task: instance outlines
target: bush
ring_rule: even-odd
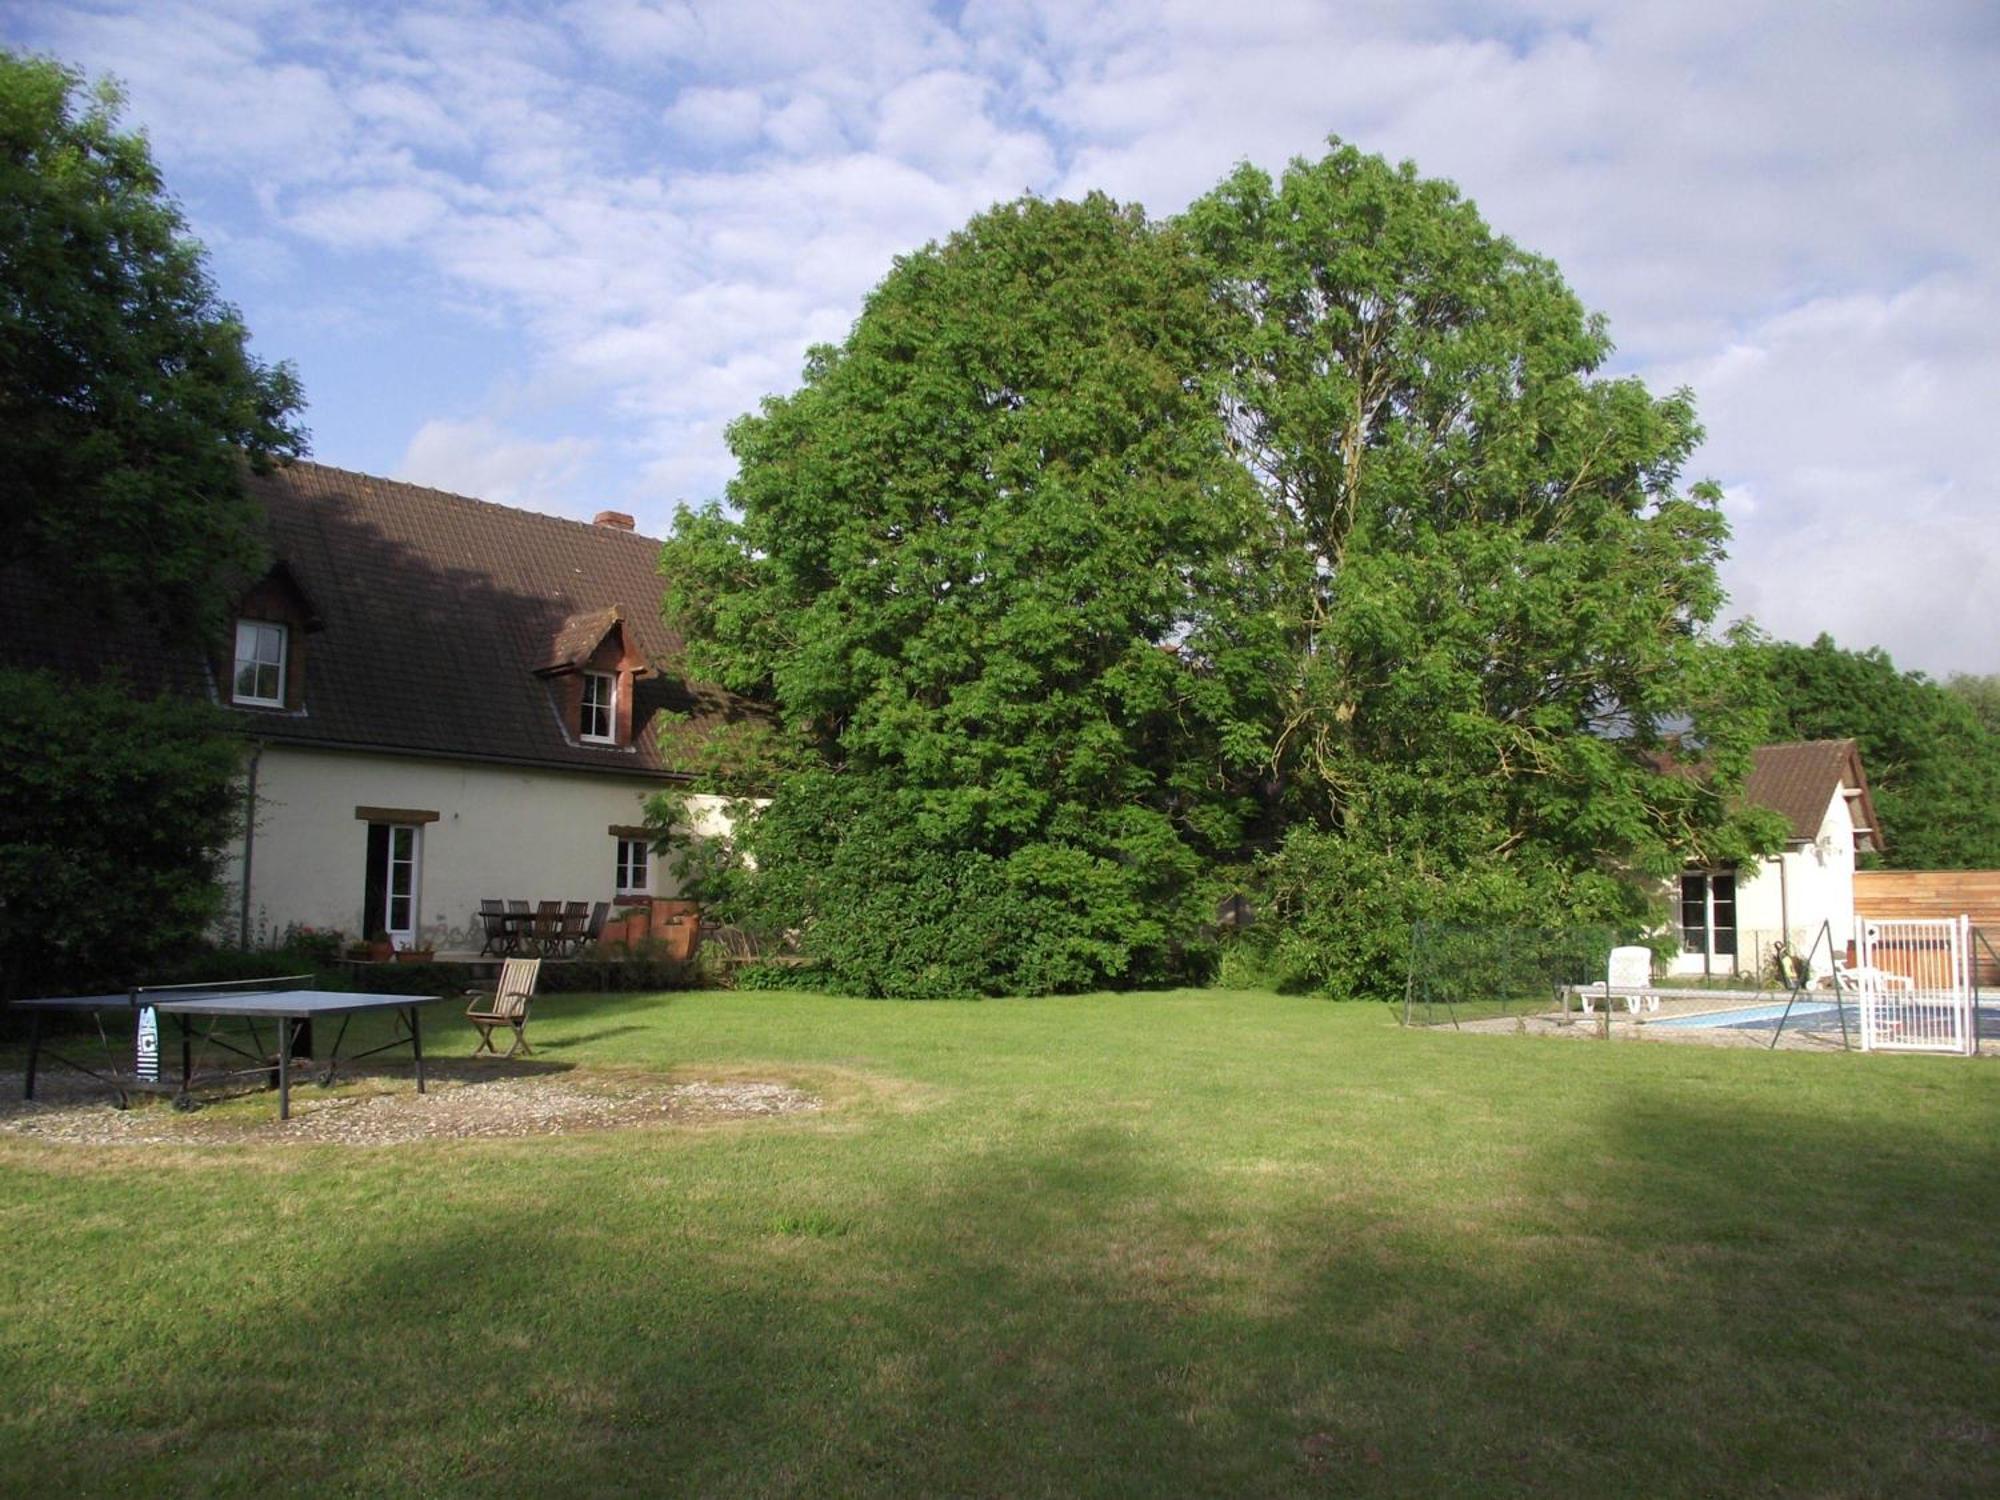
[[[1068,992],[1175,982],[1193,974],[1201,913],[1187,854],[1144,850],[1126,858],[1046,837],[1000,852],[977,846],[978,833],[958,834],[932,813],[922,791],[893,788],[880,778],[812,771],[789,778],[772,804],[748,819],[739,834],[754,861],[713,884],[712,917],[769,936],[796,931],[800,951],[813,962],[813,987],[860,995],[919,999]]]
[[[1409,972],[1412,930],[1417,923],[1454,924],[1471,928],[1547,929],[1599,924],[1625,932],[1639,930],[1644,899],[1632,885],[1608,872],[1572,872],[1532,858],[1474,858],[1459,864],[1376,848],[1360,839],[1311,829],[1294,829],[1260,869],[1267,919],[1244,935],[1230,964],[1247,970],[1261,963],[1281,990],[1341,997],[1401,1001]]]

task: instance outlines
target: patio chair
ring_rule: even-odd
[[[503,954],[510,947],[503,902],[497,899],[482,899],[479,903],[479,913],[484,939],[480,952],[481,956]]]
[[[565,903],[560,940],[564,956],[575,957],[581,950],[587,935],[590,906],[586,901],[574,900]]]
[[[537,903],[532,929],[533,946],[539,956],[559,955],[563,936],[563,903],[558,900],[542,900]]]
[[[578,945],[579,952],[585,946],[597,943],[601,938],[611,907],[610,901],[598,901],[593,906],[583,936]]]
[[[537,984],[541,959],[513,958],[505,961],[494,995],[476,997],[464,1014],[480,1030],[480,1042],[474,1053],[487,1052],[499,1055],[492,1043],[493,1032],[504,1025],[512,1030],[513,1042],[505,1057],[510,1059],[518,1053],[533,1056],[525,1035],[530,1003]]]
[[[1910,977],[1874,966],[1855,964],[1845,964],[1836,960],[1833,973],[1833,981],[1836,988],[1842,994],[1859,996],[1864,995],[1879,997],[1892,990],[1910,992],[1914,990],[1914,982]]]
[[[1652,953],[1649,948],[1639,945],[1615,947],[1610,953],[1601,997],[1609,1010],[1613,1001],[1622,999],[1629,1013],[1638,1014],[1642,1003],[1656,1013],[1659,1008],[1659,995],[1650,993]],[[1586,986],[1579,993],[1584,1014],[1592,1014],[1594,1002],[1599,996]]]

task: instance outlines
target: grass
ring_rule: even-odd
[[[543,1139],[370,1148],[265,1146],[99,1151],[0,1137],[0,1493],[853,1495],[1990,1494],[2000,1487],[2000,1071],[1992,1062],[1780,1053],[1401,1031],[1386,1010],[1234,992],[923,1005],[790,995],[556,996],[539,1003],[534,1033],[543,1058],[593,1068],[772,1077],[815,1087],[830,1103],[819,1116]],[[434,1046],[469,1052],[471,1037],[441,1024]]]

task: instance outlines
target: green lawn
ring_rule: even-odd
[[[923,1005],[782,995],[558,996],[539,1002],[534,1032],[545,1060],[588,1068],[747,1073],[806,1083],[830,1101],[820,1116],[505,1142],[88,1150],[0,1137],[0,1493],[952,1495],[1967,1495],[2000,1493],[2000,1064],[1401,1031],[1387,1009],[1225,992]],[[469,1052],[470,1034],[441,1023],[436,1048]]]

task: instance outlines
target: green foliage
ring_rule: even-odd
[[[1745,655],[1770,685],[1774,737],[1782,739],[1855,738],[1883,828],[1882,865],[1898,868],[2000,868],[2000,737],[1980,718],[1973,691],[1944,688],[1919,672],[1900,672],[1882,650],[1848,651],[1824,634],[1810,646],[1768,641],[1746,643]]]
[[[1680,467],[1701,435],[1687,393],[1654,399],[1638,381],[1597,376],[1611,343],[1549,264],[1493,234],[1454,188],[1337,144],[1319,163],[1295,161],[1279,183],[1246,166],[1187,213],[1221,298],[1234,312],[1228,397],[1232,432],[1267,501],[1250,606],[1278,620],[1286,646],[1267,743],[1282,846],[1266,870],[1283,935],[1268,940],[1287,980],[1330,992],[1383,993],[1413,921],[1469,915],[1626,922],[1635,916],[1634,876],[1666,874],[1688,858],[1730,858],[1768,844],[1769,826],[1729,812],[1759,726],[1755,699],[1710,625],[1723,598],[1715,571],[1727,533],[1712,486],[1680,489]],[[1684,739],[1700,747],[1705,777],[1660,776],[1656,758]]]
[[[868,993],[925,995],[1078,989],[1161,979],[1174,970],[1168,926],[1182,923],[1204,856],[1234,847],[1248,814],[1256,696],[1269,678],[1268,634],[1236,606],[1233,571],[1255,513],[1253,488],[1228,454],[1203,375],[1217,357],[1217,316],[1198,269],[1173,235],[1096,196],[1083,203],[1020,202],[983,214],[945,244],[902,259],[873,295],[845,346],[813,351],[803,389],[731,429],[741,472],[729,491],[740,521],[716,508],[681,515],[663,558],[669,615],[689,642],[692,671],[775,701],[785,730],[818,764],[786,778],[754,841],[759,912],[778,927],[797,927],[838,984]]]
[[[1596,933],[1608,915],[1627,935],[1636,934],[1650,914],[1642,887],[1608,870],[1574,870],[1531,845],[1508,856],[1469,854],[1448,848],[1382,852],[1361,839],[1323,830],[1297,828],[1264,866],[1265,889],[1272,920],[1252,930],[1248,940],[1265,955],[1273,980],[1281,990],[1383,1000],[1402,1000],[1411,963],[1413,930],[1505,926],[1524,931],[1573,925]]]
[[[1979,675],[1955,673],[1945,681],[1945,688],[1964,702],[1989,733],[2000,735],[2000,674]]]
[[[1176,940],[1191,927],[1192,870],[1174,869],[1177,882],[1146,899],[1142,870],[1052,843],[1026,843],[1005,854],[939,838],[928,792],[893,785],[887,777],[823,771],[796,775],[770,806],[744,818],[739,836],[751,860],[707,892],[715,918],[771,938],[796,929],[816,985],[864,995],[924,998],[1075,991],[1111,983],[1135,983],[1198,966],[1204,958]],[[1171,904],[1179,888],[1184,906]]]
[[[0,984],[8,995],[103,981],[122,982],[193,947],[220,912],[219,852],[237,827],[240,750],[210,706],[170,699],[138,700],[117,683],[86,687],[30,673],[0,671],[0,815]]]
[[[108,83],[86,90],[80,75],[49,61],[0,52],[0,512],[8,519],[11,545],[36,567],[110,604],[144,610],[162,629],[187,639],[221,623],[219,578],[253,569],[259,556],[254,510],[242,491],[240,466],[298,455],[306,439],[293,420],[302,400],[293,371],[256,360],[236,310],[220,300],[177,206],[165,191],[143,136],[117,130],[118,94]]]

